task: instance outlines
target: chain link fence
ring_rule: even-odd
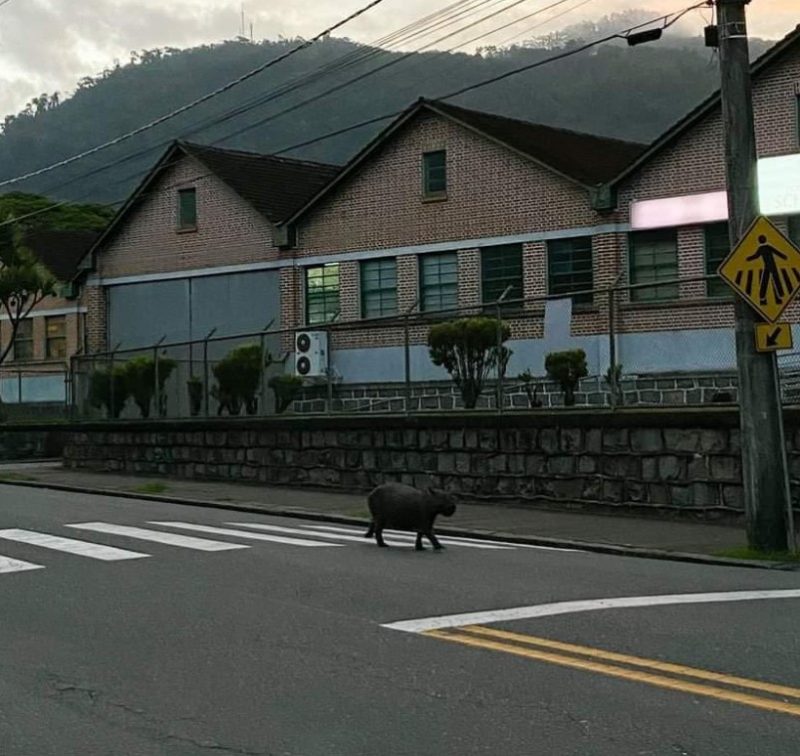
[[[570,297],[532,297],[428,313],[415,306],[400,315],[356,321],[335,321],[300,329],[267,328],[263,331],[219,336],[213,331],[201,340],[167,343],[72,358],[68,379],[73,417],[85,419],[185,418],[229,415],[270,416],[286,411],[300,414],[386,412],[414,413],[463,409],[465,392],[431,358],[427,339],[432,325],[482,314],[501,318],[510,330],[498,365],[490,364],[474,409],[501,412],[565,405],[565,390],[544,371],[547,354],[580,349],[586,354],[586,374],[574,383],[574,406],[691,405],[737,401],[736,354],[732,297],[709,287],[717,278],[708,276],[630,286],[617,285],[575,293]],[[784,354],[779,360],[785,402],[800,402],[800,354]],[[799,310],[790,308],[787,319],[797,326]],[[303,334],[305,353],[297,352],[299,335]],[[499,329],[497,344],[504,342]]]

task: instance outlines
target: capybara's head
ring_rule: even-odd
[[[456,510],[456,505],[454,497],[449,493],[441,489],[429,488],[428,493],[435,503],[436,513],[448,517],[452,516]]]

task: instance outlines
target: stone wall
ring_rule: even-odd
[[[56,427],[25,425],[16,425],[2,424],[0,428],[0,461],[4,462],[8,461],[46,459],[54,459],[60,457],[64,452],[64,446],[65,436],[61,429]]]
[[[333,385],[331,412],[394,412],[459,409],[464,407],[459,393],[451,381],[437,382],[413,382],[408,400],[406,387],[403,383]],[[737,379],[734,374],[725,372],[640,375],[624,377],[620,386],[625,406],[652,405],[699,405],[720,402],[735,402],[737,398]],[[610,404],[610,388],[603,378],[591,377],[581,380],[576,396],[576,406],[601,407]],[[327,411],[327,385],[306,388],[293,406],[296,413],[318,413]],[[527,409],[531,407],[531,400],[522,383],[515,379],[508,379],[503,387],[503,407],[510,409]],[[563,394],[557,385],[546,378],[537,378],[534,383],[537,387],[536,398],[544,408],[563,406]],[[478,403],[480,409],[495,408],[497,404],[495,383],[489,381]]]
[[[739,513],[742,506],[738,413],[732,407],[695,410],[558,411],[495,416],[464,413],[419,417],[375,416],[249,420],[188,421],[177,423],[122,423],[73,426],[66,437],[65,462],[71,468],[180,476],[184,478],[247,481],[286,486],[310,486],[359,491],[391,479],[419,486],[436,485],[476,499],[511,500],[561,507],[580,506]],[[800,410],[786,410],[787,438],[795,495],[800,494],[800,425]]]

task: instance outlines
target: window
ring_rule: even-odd
[[[447,190],[446,157],[446,151],[442,151],[428,152],[423,154],[423,188],[425,197],[441,197],[445,195]]]
[[[427,254],[420,258],[420,282],[421,310],[425,312],[434,311],[453,310],[457,308],[458,282],[458,261],[456,253]]]
[[[27,318],[20,321],[18,327],[14,343],[14,359],[20,361],[32,360],[34,358],[33,339],[33,319]]]
[[[706,275],[716,275],[719,267],[730,252],[729,232],[727,223],[717,223],[705,227],[705,247]],[[720,277],[707,280],[707,297],[724,297],[733,294],[730,288]]]
[[[793,215],[788,218],[788,238],[797,245],[800,245],[800,215]]]
[[[335,263],[321,266],[306,268],[306,316],[307,324],[311,325],[330,322],[339,313],[339,265]]]
[[[548,275],[549,281],[548,292],[552,295],[568,294],[581,291],[592,290],[593,284],[592,237],[581,237],[579,238],[561,239],[548,242],[547,248],[548,256]],[[592,303],[592,293],[573,296],[573,303]]]
[[[495,303],[508,287],[512,287],[504,299],[507,301],[520,300],[523,296],[522,244],[513,244],[485,248],[481,251],[482,302],[487,305]]]
[[[372,318],[397,314],[397,282],[396,259],[386,259],[362,262],[360,267],[361,277],[361,300],[362,318]]]
[[[179,213],[178,226],[179,230],[192,230],[197,228],[197,216],[196,191],[194,188],[178,190],[178,215]]]
[[[632,284],[647,284],[675,280],[678,276],[677,245],[677,233],[674,229],[634,233],[630,237],[630,275]],[[652,301],[678,299],[678,287],[677,282],[660,286],[649,286],[631,290],[631,301]]]
[[[62,315],[60,316],[51,316],[45,318],[46,332],[46,357],[49,359],[64,359],[66,356],[66,316]]]

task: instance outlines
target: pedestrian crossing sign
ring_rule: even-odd
[[[764,216],[757,218],[744,237],[723,262],[717,273],[766,320],[775,323],[800,290],[800,250],[776,228],[772,222]]]

